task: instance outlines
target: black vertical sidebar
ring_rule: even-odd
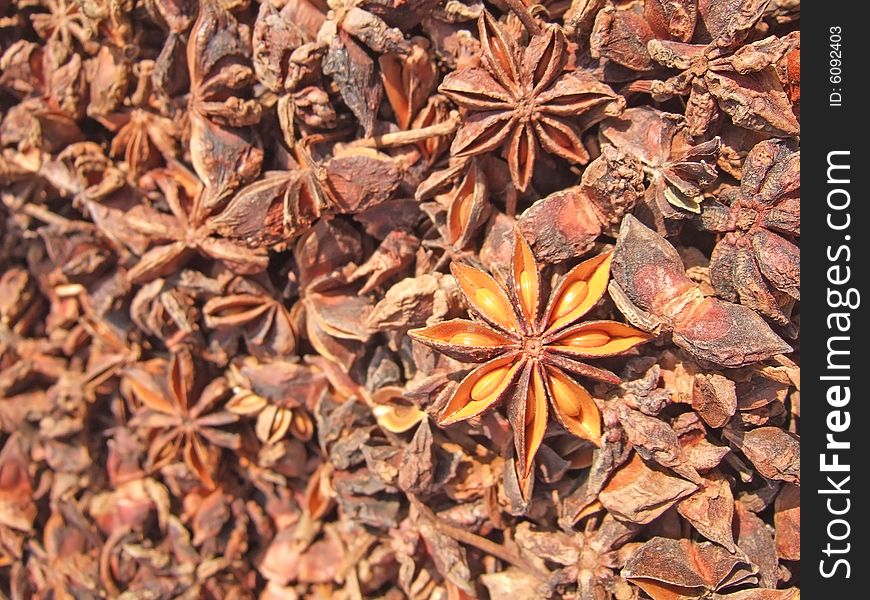
[[[858,13],[861,3],[839,2],[805,2],[801,13],[801,73],[802,239],[801,358],[802,377],[800,426],[802,455],[800,585],[805,599],[866,597],[864,557],[870,546],[865,525],[867,509],[865,478],[870,477],[864,467],[870,463],[870,439],[863,377],[868,374],[867,353],[858,331],[863,331],[868,271],[867,239],[870,235],[870,217],[857,208],[864,203],[863,177],[869,173],[864,128],[870,116],[870,99],[862,97],[857,81],[864,76],[865,46],[870,34]]]

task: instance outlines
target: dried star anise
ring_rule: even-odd
[[[630,322],[649,331],[669,330],[673,332],[673,341],[699,358],[727,367],[738,367],[769,358],[777,354],[790,352],[791,348],[773,332],[760,316],[746,307],[704,296],[699,286],[688,277],[682,260],[674,247],[631,215],[627,215],[622,224],[613,259],[613,281],[609,284],[610,296]]]
[[[483,271],[454,262],[450,268],[474,312],[483,322],[456,319],[408,332],[412,338],[456,359],[474,362],[486,362],[465,377],[448,401],[439,419],[440,425],[448,425],[477,416],[501,401],[507,401],[508,416],[514,431],[514,440],[523,479],[528,478],[547,426],[549,409],[553,411],[558,421],[571,433],[599,444],[601,432],[600,414],[593,398],[571,375],[578,375],[616,384],[620,379],[612,373],[579,361],[621,354],[652,338],[648,334],[614,321],[594,321],[574,324],[591,310],[605,292],[609,275],[611,254],[605,253],[583,262],[569,271],[554,289],[547,304],[543,303],[543,282],[530,246],[516,231],[510,283],[507,290]]]
[[[137,176],[146,170],[157,166],[166,161],[174,159],[177,153],[177,141],[180,137],[180,128],[174,120],[153,111],[149,103],[151,93],[151,76],[154,68],[152,61],[141,61],[136,67],[139,79],[137,88],[130,98],[130,106],[121,111],[111,112],[103,116],[97,115],[96,118],[116,134],[110,148],[112,156],[123,157],[133,175]]]
[[[362,7],[365,3],[360,0],[327,0],[328,11],[317,34],[317,40],[327,48],[323,62],[322,71],[333,78],[346,104],[357,118],[364,129],[366,135],[371,135],[374,129],[375,117],[383,95],[380,79],[377,75],[376,64],[368,54],[367,49],[380,54],[395,53],[408,56],[411,48],[399,29],[390,26],[379,16]]]
[[[724,299],[742,303],[782,326],[788,324],[790,311],[795,301],[800,299],[800,250],[793,241],[800,237],[800,152],[793,151],[785,141],[769,140],[756,145],[746,158],[740,187],[723,191],[719,198],[727,203],[715,201],[706,206],[700,218],[703,228],[725,234],[713,250],[710,262],[710,275],[717,294]]]
[[[729,553],[726,549],[710,542],[695,543],[687,539],[670,539],[662,537],[655,537],[635,550],[626,563],[621,575],[642,589],[654,600],[671,600],[677,598],[691,598],[714,597],[724,600],[750,597],[768,600],[787,600],[799,598],[799,591],[794,589],[753,589],[748,597],[739,591],[749,584],[758,586],[760,576],[759,567],[742,552]]]
[[[216,486],[214,478],[220,448],[238,449],[241,442],[239,436],[220,428],[238,421],[238,415],[219,408],[219,403],[228,396],[229,389],[225,378],[217,378],[204,385],[199,380],[195,361],[188,352],[182,351],[173,355],[168,364],[150,368],[132,367],[125,372],[125,380],[131,396],[141,403],[141,409],[131,422],[131,426],[142,430],[150,441],[148,456],[149,468],[157,470],[182,456],[187,467],[210,489]]]
[[[230,282],[223,295],[212,297],[202,306],[202,313],[206,326],[214,329],[215,333],[224,343],[238,336],[244,339],[247,351],[255,357],[262,359],[290,354],[296,349],[296,335],[290,311],[276,298],[273,290],[254,281],[239,277]]]
[[[160,276],[173,272],[185,263],[197,252],[230,265],[236,272],[247,274],[259,272],[267,266],[268,258],[264,248],[250,248],[238,242],[217,235],[218,221],[209,217],[205,204],[208,200],[206,192],[193,175],[181,166],[173,170],[168,169],[151,173],[170,210],[171,216],[161,212],[154,207],[143,205],[132,207],[124,217],[129,228],[148,236],[156,244],[139,258],[139,262],[127,273],[130,281],[141,284]]]
[[[626,587],[626,582],[614,571],[622,566],[621,550],[640,528],[635,524],[621,522],[607,514],[603,519],[590,519],[586,525],[586,531],[576,532],[569,536],[560,531],[533,531],[527,521],[517,527],[517,542],[529,553],[563,566],[558,573],[559,579],[577,583],[580,600],[602,600],[622,596],[616,593],[617,589]]]
[[[0,0],[0,598],[399,599],[798,600],[800,593],[800,383],[799,220],[800,0]]]
[[[427,200],[434,197],[435,203],[420,206],[431,215],[441,231],[441,237],[456,249],[463,249],[467,247],[491,214],[490,194],[500,188],[505,190],[505,195],[516,194],[511,185],[507,167],[503,161],[489,156],[452,159],[446,168],[434,173],[420,184],[416,192],[416,199]]]
[[[395,114],[397,122],[401,128],[408,129],[417,114],[426,104],[437,83],[437,67],[432,59],[428,41],[424,38],[415,38],[411,40],[409,53],[405,57],[401,54],[385,54],[380,57],[379,62],[384,89]]]
[[[70,56],[76,49],[76,42],[87,52],[99,47],[97,43],[92,39],[93,35],[87,18],[82,12],[77,2],[70,0],[43,0],[42,5],[48,12],[31,14],[31,23],[38,34],[46,40],[48,67],[57,68],[67,62]]]
[[[663,82],[646,82],[633,88],[651,90],[655,98],[665,98],[671,95],[688,95],[686,116],[693,137],[708,136],[722,113],[727,114],[736,126],[777,136],[797,136],[801,128],[792,110],[791,104],[776,73],[776,65],[799,44],[799,31],[781,38],[773,36],[739,47],[725,34],[708,45],[699,45],[653,40],[649,43],[650,54],[658,62],[670,68],[680,69],[681,73]]]
[[[249,28],[238,21],[224,4],[216,0],[201,0],[198,16],[190,32],[187,48],[187,58],[191,88],[189,104],[191,163],[205,186],[201,202],[203,209],[210,211],[223,202],[234,189],[252,180],[259,174],[263,160],[263,153],[250,126],[258,122],[261,116],[261,105],[256,100],[248,99],[249,88],[254,79],[254,70],[249,65],[252,52]]]
[[[525,191],[530,184],[539,147],[572,163],[585,164],[591,159],[580,137],[582,131],[605,117],[619,114],[624,106],[624,99],[616,94],[607,86],[580,72],[568,70],[569,50],[564,34],[555,26],[546,27],[541,34],[533,36],[522,53],[505,31],[488,12],[484,12],[478,23],[485,68],[470,67],[448,74],[438,90],[467,110],[467,115],[452,144],[451,153],[455,156],[471,156],[490,152],[504,146],[513,181],[520,191]]]
[[[603,146],[601,155],[588,165],[579,184],[553,193],[535,203],[519,217],[518,226],[531,243],[537,257],[544,262],[555,263],[580,256],[590,251],[601,234],[615,236],[617,227],[624,215],[631,212],[644,194],[642,164],[632,155],[609,146]]]
[[[727,0],[723,2],[707,2],[696,0],[644,0],[640,2],[625,3],[619,6],[605,6],[596,16],[590,40],[592,56],[604,58],[634,71],[647,72],[657,68],[648,48],[651,40],[660,40],[671,42],[705,44],[714,40],[723,44],[736,45],[752,32],[753,27],[762,15],[767,4],[766,0]]]

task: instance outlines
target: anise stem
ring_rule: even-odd
[[[99,573],[101,581],[111,597],[116,597],[120,592],[113,578],[111,565],[112,557],[112,552],[125,536],[127,536],[132,530],[128,524],[118,528],[110,535],[101,549],[99,559]]]
[[[343,140],[353,135],[353,130],[346,127],[327,133],[309,134],[300,139],[296,145],[302,145],[308,148],[319,144],[330,143]]]
[[[539,35],[541,32],[541,28],[531,15],[522,0],[504,0],[511,10],[519,19],[531,35]]]
[[[131,96],[131,102],[132,106],[137,107],[145,106],[146,100],[150,94],[151,90],[152,75],[154,70],[154,62],[142,61],[134,66],[134,75],[138,78],[135,90]]]
[[[21,206],[19,210],[31,217],[67,231],[80,230],[85,230],[89,229],[88,224],[71,220],[55,213],[39,205],[27,203]]]
[[[631,82],[623,87],[620,91],[621,94],[640,93],[645,93],[649,94],[652,93],[652,80],[644,80],[640,79]]]
[[[458,113],[453,112],[447,120],[427,127],[384,134],[361,139],[352,143],[352,146],[370,148],[386,148],[397,147],[412,144],[430,139],[434,137],[449,135],[456,131],[460,123]]]
[[[523,558],[517,553],[501,544],[495,542],[466,530],[446,523],[424,504],[413,494],[407,494],[410,500],[423,516],[429,520],[436,528],[446,535],[461,543],[472,546],[530,574],[541,581],[547,581],[547,574],[543,572],[534,565]]]

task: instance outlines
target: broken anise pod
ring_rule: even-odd
[[[776,335],[758,314],[743,306],[704,296],[696,283],[689,279],[680,256],[671,244],[628,214],[623,221],[613,258],[614,278],[610,285],[611,297],[630,322],[647,331],[672,331],[674,343],[684,348],[697,357],[727,367],[738,367],[769,358],[777,354],[791,352],[791,347]]]

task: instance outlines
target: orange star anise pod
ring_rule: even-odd
[[[606,252],[579,264],[563,276],[544,305],[543,284],[536,261],[526,240],[516,230],[512,266],[507,289],[481,270],[454,262],[450,267],[473,312],[481,321],[455,319],[409,332],[412,338],[458,360],[484,363],[466,376],[449,399],[439,418],[439,424],[443,426],[473,418],[505,400],[523,478],[529,477],[535,455],[543,439],[551,409],[560,424],[573,434],[599,445],[601,434],[601,415],[590,393],[573,378],[579,376],[616,384],[621,380],[612,372],[586,364],[583,360],[619,355],[652,338],[649,334],[618,322],[606,320],[576,322],[594,307],[607,289],[612,253]]]
[[[606,85],[597,81],[590,75],[567,69],[570,53],[568,42],[559,27],[548,26],[532,37],[527,46],[521,50],[488,12],[484,11],[479,20],[479,32],[484,67],[463,68],[446,76],[438,90],[466,110],[466,117],[452,144],[451,155],[461,157],[487,153],[504,146],[512,178],[518,190],[525,191],[530,182],[539,147],[572,163],[586,164],[591,158],[580,137],[584,130],[607,116],[617,116],[625,106],[625,100]]]

